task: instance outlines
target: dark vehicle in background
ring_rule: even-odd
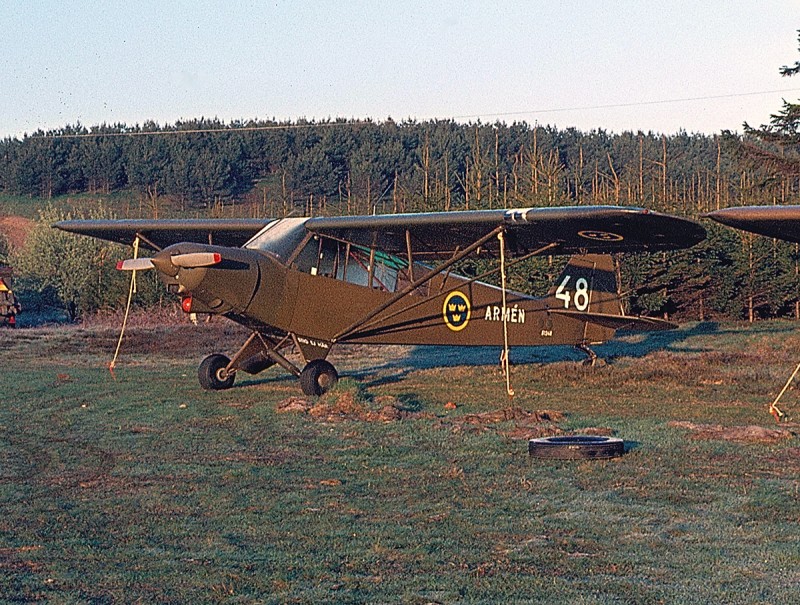
[[[13,291],[13,268],[6,266],[0,266],[0,326],[16,327],[16,316],[21,312],[21,307]]]

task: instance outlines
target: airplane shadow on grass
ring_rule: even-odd
[[[420,346],[410,348],[407,354],[379,365],[353,371],[348,374],[358,380],[369,381],[367,387],[398,382],[413,371],[445,367],[470,366],[499,366],[501,348],[496,346],[476,347],[453,347]],[[711,351],[713,347],[690,345],[686,343],[693,337],[713,335],[720,336],[737,332],[733,329],[721,328],[717,322],[699,322],[674,330],[651,332],[628,332],[620,331],[614,339],[592,348],[599,358],[608,364],[622,358],[642,358],[654,352],[661,351],[696,353]],[[510,356],[512,365],[543,364],[566,362],[580,363],[587,359],[584,353],[570,345],[550,346],[511,347]],[[777,329],[772,326],[761,328],[748,328],[749,333],[770,332],[789,332],[794,329],[790,326]]]
[[[387,348],[379,345],[365,347],[363,356],[348,353],[341,371],[342,377],[349,377],[363,383],[366,388],[400,382],[410,373],[420,370],[464,366],[499,366],[501,348],[496,346],[461,347],[453,346],[420,346]],[[739,332],[735,329],[721,328],[717,322],[699,322],[674,330],[651,332],[618,332],[617,337],[603,344],[592,347],[598,357],[607,363],[614,363],[616,359],[631,358],[638,359],[658,351],[697,353],[712,351],[713,347],[692,345],[686,342],[697,336],[719,336]],[[537,365],[565,362],[582,363],[586,358],[585,354],[570,345],[511,347],[510,357],[513,365]],[[258,384],[281,383],[293,380],[291,376],[282,374],[250,377],[240,382],[238,386],[250,386]],[[773,325],[762,327],[748,327],[748,332],[753,334],[761,332],[791,332],[795,328],[788,326],[777,328]],[[338,367],[337,354],[331,355],[331,361]],[[382,349],[392,351],[396,356],[387,355]]]

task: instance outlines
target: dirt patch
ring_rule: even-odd
[[[0,218],[0,234],[5,237],[13,248],[20,248],[24,246],[27,237],[34,225],[34,221],[27,218],[16,216],[4,216]]]
[[[528,441],[531,439],[561,435],[565,432],[557,427],[552,426],[528,427],[514,426],[516,427],[496,431],[501,435],[513,441]],[[490,430],[488,427],[484,430]]]
[[[302,413],[322,422],[338,422],[350,420],[356,420],[370,422],[391,422],[409,418],[431,417],[424,412],[413,412],[403,409],[398,400],[391,396],[381,396],[370,402],[363,401],[356,393],[345,391],[340,393],[332,393],[316,401],[299,397],[290,397],[278,403],[276,413]]]
[[[391,396],[380,396],[369,402],[362,400],[357,393],[347,391],[339,393],[331,393],[317,400],[294,396],[278,402],[276,413],[288,413],[305,414],[318,421],[327,422],[357,421],[372,422],[393,422],[407,419],[438,418],[440,427],[456,433],[494,431],[512,440],[527,440],[533,438],[560,435],[565,432],[556,424],[565,418],[563,413],[550,410],[530,411],[515,407],[458,416],[437,416],[432,413],[406,410],[396,398]],[[609,435],[614,431],[608,428],[598,427],[580,430],[582,434]]]
[[[476,432],[495,431],[499,434],[513,440],[526,440],[539,437],[559,435],[564,432],[556,423],[564,420],[564,414],[550,410],[533,411],[525,410],[519,407],[510,407],[481,413],[469,414],[454,418],[449,422],[454,433],[465,432]]]
[[[538,425],[542,423],[552,423],[563,421],[565,417],[561,412],[548,410],[536,411],[530,411],[517,407],[507,408],[474,414],[468,414],[463,417],[463,422],[470,424],[490,424],[502,422],[513,421],[520,425],[529,426],[533,424]]]
[[[397,399],[391,396],[381,396],[370,402],[363,401],[356,393],[347,391],[340,393],[330,394],[316,401],[307,398],[292,396],[278,403],[276,412],[306,414],[313,419],[323,422],[340,422],[350,420],[369,422],[393,422],[407,419],[436,418],[432,413],[405,410]],[[548,410],[538,411],[529,411],[516,407],[447,418],[440,417],[440,426],[455,432],[480,432],[493,430],[511,439],[525,439],[562,434],[562,430],[555,423],[564,419],[564,415],[558,412]],[[609,429],[595,429],[604,433]]]
[[[711,439],[755,443],[771,443],[794,437],[797,433],[792,430],[784,428],[774,428],[770,429],[755,425],[743,426],[725,426],[713,424],[698,424],[686,421],[670,421],[667,426],[686,429],[692,432],[692,436],[697,439]]]
[[[313,404],[307,399],[299,397],[290,397],[283,400],[277,404],[276,411],[278,413],[307,413],[311,408]]]

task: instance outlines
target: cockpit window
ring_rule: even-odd
[[[378,251],[371,252],[366,248],[327,238],[315,237],[308,241],[304,248],[295,258],[293,266],[300,271],[341,280],[351,283],[391,292],[397,289],[398,275],[407,264],[397,258]]]
[[[289,218],[272,221],[244,245],[245,248],[275,253],[282,261],[286,262],[303,240],[307,233],[304,225],[308,218]]]
[[[245,244],[245,248],[273,253],[283,262],[291,261],[292,268],[307,273],[336,279],[389,292],[405,287],[411,282],[406,260],[382,252],[317,235],[310,236],[305,227],[306,218],[291,218],[272,221]],[[415,293],[425,293],[422,288],[418,288]],[[302,243],[302,249],[297,250]]]

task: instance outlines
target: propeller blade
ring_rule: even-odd
[[[219,253],[207,252],[197,252],[195,253],[188,253],[175,255],[171,257],[172,264],[177,267],[188,268],[197,268],[215,265],[221,262],[222,258]]]
[[[129,271],[144,270],[153,268],[154,266],[150,258],[144,257],[124,260],[118,262],[116,268],[122,271]]]

